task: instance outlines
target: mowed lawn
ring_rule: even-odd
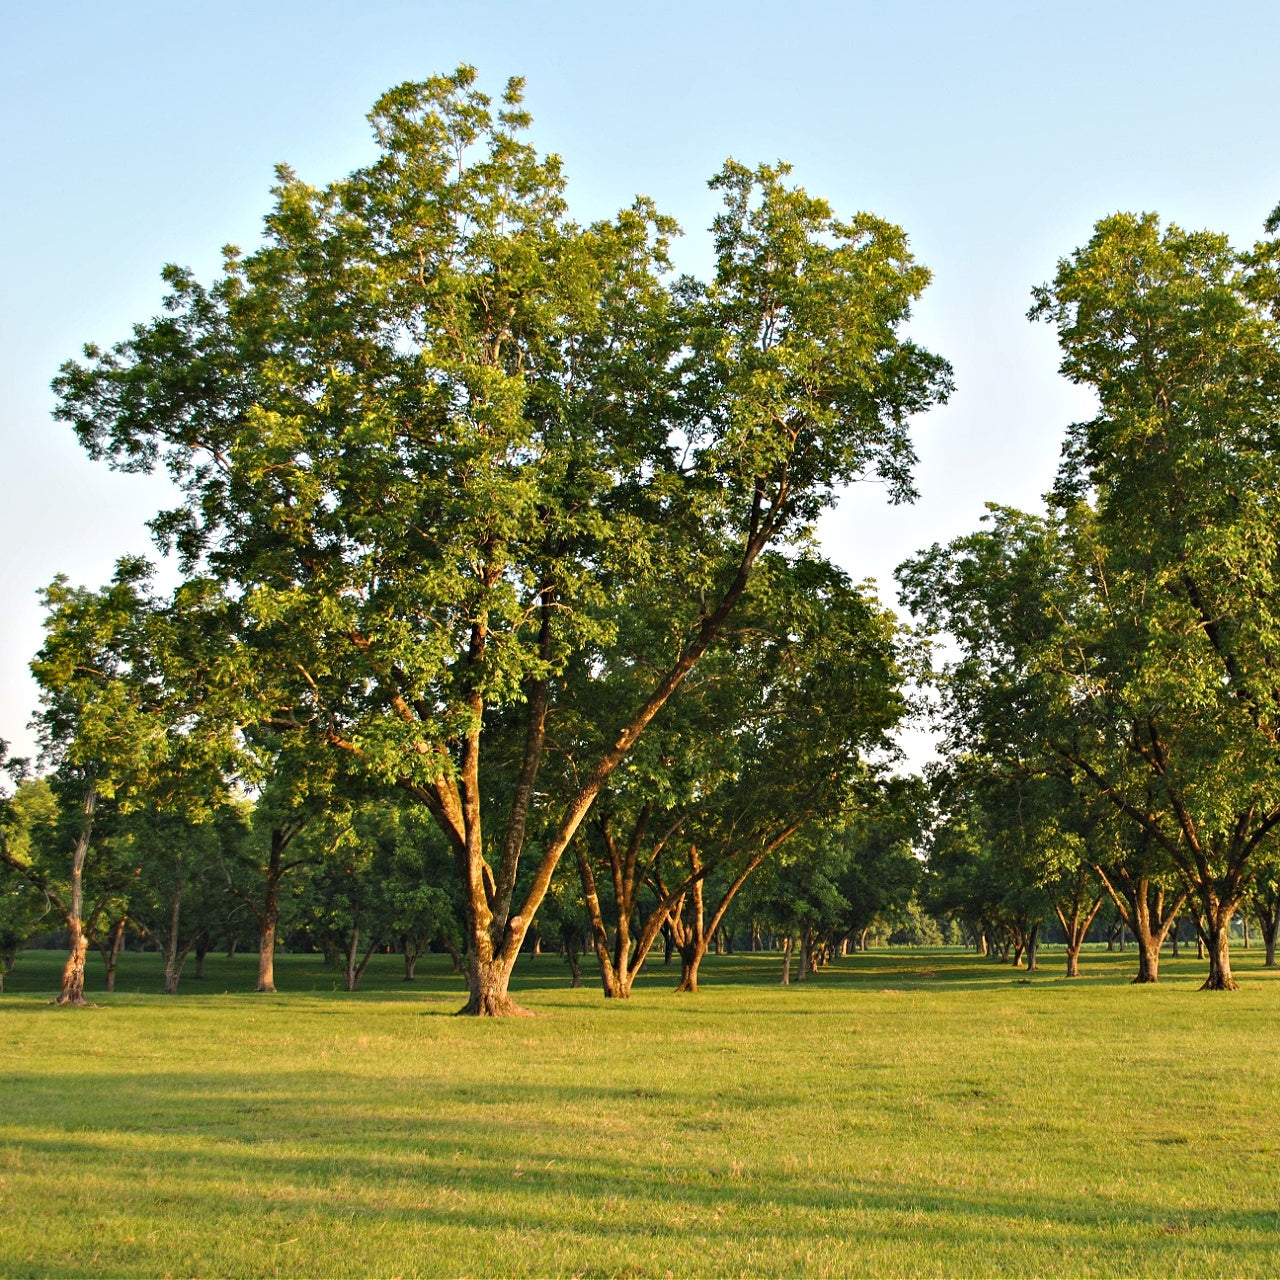
[[[126,956],[119,993],[82,1012],[49,1007],[60,958],[25,953],[0,1005],[0,1274],[19,1275],[595,1276],[792,1275],[1280,1275],[1280,983],[1252,951],[1235,956],[1241,992],[1197,993],[1202,963],[1166,959],[1159,987],[1132,987],[1133,948],[1122,955],[1086,954],[1084,980],[1066,982],[1059,952],[1032,976],[954,952],[892,951],[848,958],[806,984],[779,987],[777,956],[709,957],[698,995],[676,996],[673,972],[653,964],[630,1002],[609,1004],[593,986],[573,991],[558,957],[523,961],[519,997],[539,1017],[487,1023],[453,1017],[463,989],[437,957],[424,959],[416,984],[402,983],[396,957],[380,958],[353,997],[315,957],[282,957],[277,997],[250,995],[255,958],[211,958],[205,981],[183,978],[184,995],[161,997],[155,956]]]

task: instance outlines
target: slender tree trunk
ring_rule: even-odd
[[[1038,922],[1032,926],[1027,939],[1026,952],[1026,966],[1028,971],[1037,971],[1039,967],[1037,958],[1041,926]]]
[[[566,937],[564,953],[571,972],[571,988],[581,988],[583,982],[579,958],[580,953],[577,939],[573,937]]]
[[[203,980],[205,976],[205,962],[209,947],[209,941],[206,935],[202,935],[195,947],[196,966],[194,976],[198,980]]]
[[[1277,934],[1280,930],[1280,910],[1264,916],[1260,914],[1259,923],[1264,945],[1265,954],[1264,967],[1269,968],[1276,968],[1276,950]]]
[[[405,966],[404,981],[411,982],[415,980],[416,964],[421,953],[419,949],[414,948],[407,938],[402,943],[402,952]]]
[[[123,945],[128,920],[128,916],[122,916],[112,930],[109,942],[106,946],[99,949],[104,961],[105,976],[104,989],[110,994],[115,988],[118,958]]]
[[[183,894],[182,882],[180,876],[176,881],[171,904],[170,925],[164,951],[164,991],[167,996],[177,994],[182,964],[185,959],[185,953],[179,958],[179,936],[181,903]]]
[[[784,940],[782,949],[783,965],[781,979],[781,985],[789,985],[791,981],[791,967],[793,944],[793,938],[788,934]]]
[[[258,956],[258,972],[255,991],[259,993],[276,993],[277,989],[274,980],[274,959],[277,937],[279,913],[279,889],[282,876],[283,854],[290,837],[285,829],[275,828],[271,834],[271,843],[262,911],[260,917],[260,934]]]
[[[83,1007],[86,1003],[84,995],[85,971],[88,943],[83,924],[83,869],[92,834],[97,795],[95,781],[91,775],[88,781],[79,830],[72,860],[70,906],[67,918],[69,937],[69,950],[57,1004]]]

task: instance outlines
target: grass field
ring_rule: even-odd
[[[1165,960],[1159,987],[1131,987],[1133,953],[1085,955],[1086,978],[1065,982],[1061,954],[1046,953],[1044,971],[1028,976],[955,952],[879,952],[838,962],[814,982],[779,988],[777,956],[708,957],[698,995],[675,996],[672,972],[653,966],[629,1003],[606,1004],[595,987],[572,991],[559,958],[522,961],[517,987],[537,1018],[485,1023],[448,1017],[461,1003],[462,984],[430,956],[413,985],[402,983],[395,956],[375,963],[360,994],[335,992],[336,975],[312,957],[281,957],[276,997],[250,995],[255,958],[217,959],[176,998],[161,997],[155,956],[126,956],[117,993],[86,1012],[49,1007],[60,958],[25,953],[0,1005],[0,1275],[558,1275],[1280,1275],[1279,980],[1259,967],[1259,952],[1235,954],[1239,993],[1197,993],[1202,963]]]

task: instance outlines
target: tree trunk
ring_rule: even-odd
[[[419,957],[419,953],[411,949],[410,944],[406,941],[403,946],[403,954],[405,967],[404,982],[411,982],[415,980],[416,964]]]
[[[487,961],[480,959],[474,947],[468,957],[468,973],[469,995],[468,1002],[459,1013],[465,1016],[496,1017],[515,1016],[532,1016],[529,1011],[518,1005],[507,992],[513,966],[500,956]]]
[[[88,944],[83,925],[83,869],[92,834],[97,795],[95,780],[90,777],[82,809],[81,824],[72,858],[70,908],[66,919],[69,935],[69,950],[57,1004],[83,1007],[86,1003],[84,996],[85,969]]]
[[[104,990],[110,994],[115,988],[118,958],[123,946],[125,932],[128,920],[128,916],[122,916],[111,932],[109,945],[100,948],[104,963],[105,973]]]
[[[698,987],[698,972],[701,960],[706,950],[705,942],[688,944],[679,948],[681,959],[681,976],[676,988],[677,992],[697,993]]]
[[[1037,922],[1031,929],[1027,938],[1026,953],[1026,966],[1028,971],[1038,971],[1037,957],[1041,925]]]
[[[1265,954],[1264,967],[1269,968],[1276,968],[1276,950],[1277,934],[1280,930],[1280,911],[1267,917],[1260,917],[1259,923],[1264,943]]]
[[[663,927],[664,947],[664,965],[668,966],[671,964],[675,948],[673,933],[670,924],[666,923]]]
[[[175,885],[171,905],[170,925],[164,951],[164,994],[173,996],[177,993],[182,964],[185,959],[185,953],[179,959],[179,936],[181,904],[183,895],[183,887],[180,869],[175,879]]]
[[[209,940],[207,935],[202,935],[195,945],[196,965],[194,977],[202,981],[205,977],[205,962],[209,947]]]
[[[1223,913],[1207,913],[1205,919],[1209,965],[1209,973],[1200,990],[1238,990],[1238,983],[1234,980],[1231,970],[1229,950],[1229,923],[1234,910]]]
[[[780,985],[789,985],[791,981],[791,967],[793,944],[793,938],[789,935],[784,939],[783,948],[783,965]]]
[[[858,950],[865,953],[868,948],[868,942],[869,926],[860,931],[858,942]]]
[[[254,990],[259,993],[276,993],[277,989],[274,982],[274,958],[277,936],[279,912],[279,887],[283,872],[283,853],[291,837],[285,829],[275,827],[271,834],[271,846],[268,864],[263,908],[260,917],[260,932],[257,982]]]
[[[580,988],[583,984],[581,969],[579,961],[579,950],[576,939],[565,939],[565,956],[571,972],[571,988]]]
[[[800,941],[799,960],[797,972],[797,981],[804,981],[811,971],[812,955],[812,932],[810,928],[806,927],[801,930]]]

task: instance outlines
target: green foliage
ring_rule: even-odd
[[[228,248],[223,275],[208,287],[170,266],[166,312],[108,351],[90,347],[56,379],[59,411],[91,454],[128,470],[164,466],[185,491],[184,504],[153,522],[193,575],[207,572],[237,604],[236,651],[253,657],[245,683],[270,727],[342,750],[374,785],[405,789],[430,811],[455,852],[473,956],[509,966],[579,822],[660,709],[720,636],[766,550],[796,554],[813,519],[848,480],[878,474],[895,501],[910,497],[908,417],[949,394],[950,368],[899,335],[929,275],[911,256],[902,229],[866,214],[844,222],[773,168],[727,164],[714,182],[725,202],[714,228],[717,270],[709,281],[666,281],[673,223],[640,198],[614,218],[583,228],[569,219],[560,161],[529,146],[518,80],[494,104],[466,68],[389,91],[370,114],[380,152],[374,163],[320,189],[281,168],[262,246],[248,255]],[[636,616],[661,644],[608,722],[594,723],[568,696],[614,660],[613,646]],[[579,757],[577,788],[544,807],[536,782],[551,723],[560,748]],[[529,821],[539,828],[539,864],[518,910],[512,901]],[[569,733],[588,722],[595,758]]]

